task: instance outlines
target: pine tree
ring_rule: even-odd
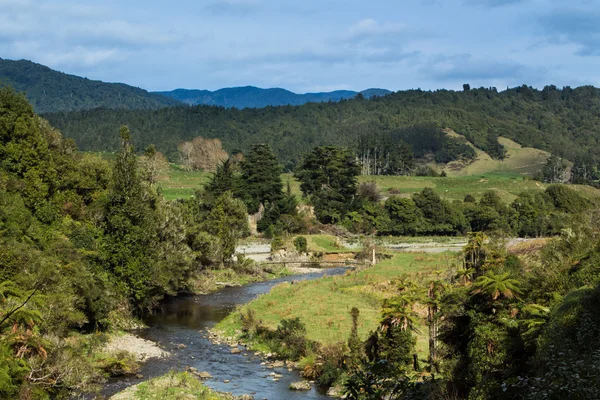
[[[283,184],[281,178],[282,169],[277,158],[269,145],[263,144],[253,145],[245,160],[241,162],[242,180],[241,196],[251,214],[256,213],[259,209],[261,204],[265,205],[266,203],[273,204],[282,197]]]

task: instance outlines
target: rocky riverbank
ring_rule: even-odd
[[[151,341],[140,338],[129,333],[122,333],[112,335],[107,343],[103,348],[103,352],[113,354],[124,351],[133,355],[137,362],[143,362],[151,358],[162,358],[169,357],[170,353],[162,349],[158,344]]]

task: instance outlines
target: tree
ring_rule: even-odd
[[[464,258],[464,271],[473,270],[476,277],[479,276],[483,273],[484,264],[485,264],[488,252],[485,245],[489,238],[482,232],[470,233],[468,244],[463,248]]]
[[[420,228],[419,224],[422,217],[420,210],[416,206],[413,200],[409,198],[391,197],[385,201],[385,208],[389,215],[391,221],[389,230],[394,235],[414,235],[418,232]]]
[[[202,137],[197,137],[188,142],[184,142],[178,145],[178,149],[180,156],[180,162],[187,168],[195,170],[214,171],[222,162],[228,158],[228,154],[222,148],[222,142],[218,139],[206,139]]]
[[[546,163],[541,172],[543,182],[550,183],[563,183],[567,181],[567,165],[563,159],[552,154],[547,160]]]
[[[209,232],[217,238],[219,243],[221,263],[226,264],[230,263],[235,252],[235,248],[238,240],[249,235],[249,231],[246,207],[242,201],[234,198],[231,192],[225,192],[215,201],[214,205],[207,218],[206,224]]]
[[[300,180],[302,193],[311,199],[318,219],[324,223],[335,223],[341,221],[352,208],[356,196],[357,186],[357,177],[360,172],[360,168],[357,164],[354,156],[349,149],[328,146],[330,147],[317,147],[303,157],[302,161],[295,173],[295,177]]]
[[[139,160],[140,166],[140,173],[142,174],[142,178],[152,184],[156,184],[160,175],[168,169],[169,165],[167,160],[162,153],[158,152],[153,144],[150,144],[144,151]]]
[[[250,214],[255,214],[259,209],[260,205],[273,204],[277,201],[282,198],[282,194],[283,184],[281,178],[282,169],[277,158],[269,145],[263,144],[254,145],[241,163],[242,196]]]
[[[500,298],[513,299],[522,293],[520,286],[520,282],[516,279],[510,277],[510,273],[496,274],[490,271],[485,275],[479,277],[475,280],[472,294],[482,294],[494,301],[498,300]]]
[[[205,188],[205,192],[209,198],[214,200],[226,192],[229,191],[233,193],[239,190],[240,183],[238,177],[235,175],[233,163],[231,159],[227,159],[218,166]]]
[[[432,370],[434,368],[439,371],[437,352],[438,342],[439,311],[441,297],[446,288],[444,282],[438,279],[439,280],[431,280],[427,289],[426,298],[427,311],[428,311],[427,317],[429,338],[429,363]]]

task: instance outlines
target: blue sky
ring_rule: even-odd
[[[68,73],[111,82],[122,82],[151,90],[166,90],[183,87],[213,90],[233,86],[283,87],[298,92],[379,87],[397,90],[413,88],[432,89],[442,88],[459,89],[465,81],[474,86],[494,86],[500,89],[525,83],[539,88],[547,84],[578,86],[588,84],[600,86],[600,3],[592,0],[391,0],[196,0],[170,1],[0,0],[0,58],[29,59]]]

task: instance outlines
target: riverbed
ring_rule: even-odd
[[[171,353],[170,357],[163,359],[151,359],[144,364],[140,371],[144,378],[127,377],[109,380],[103,391],[103,395],[109,396],[141,381],[162,375],[172,370],[184,370],[189,366],[210,373],[214,378],[205,381],[206,386],[218,391],[231,393],[238,395],[251,394],[257,399],[281,400],[288,399],[327,399],[324,389],[313,387],[309,392],[295,392],[288,389],[290,383],[302,379],[297,371],[289,371],[285,368],[267,369],[266,365],[260,365],[263,360],[250,351],[243,350],[241,354],[232,354],[230,345],[214,345],[207,337],[208,331],[229,314],[239,305],[244,304],[267,292],[275,285],[284,282],[312,279],[317,279],[325,275],[329,276],[343,274],[347,268],[331,268],[319,272],[292,276],[236,287],[226,288],[210,294],[174,298],[164,302],[161,307],[144,320],[149,328],[135,332],[139,337],[159,343],[163,348]],[[269,375],[271,371],[284,376],[276,381]]]

